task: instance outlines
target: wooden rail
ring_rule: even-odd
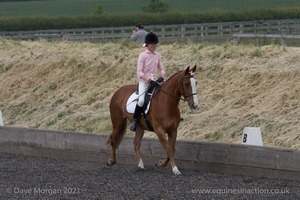
[[[146,30],[155,32],[158,35],[162,42],[173,42],[183,40],[190,40],[194,42],[205,40],[221,39],[224,40],[233,40],[233,34],[279,34],[294,35],[300,33],[300,19],[293,20],[278,20],[258,21],[236,22],[209,23],[195,24],[158,25],[152,25],[146,26]],[[2,38],[36,40],[40,39],[57,40],[67,40],[74,41],[78,40],[95,41],[105,41],[103,42],[114,41],[129,38],[134,27],[107,27],[99,28],[77,29],[49,30],[26,31],[22,31],[0,32],[0,37]]]

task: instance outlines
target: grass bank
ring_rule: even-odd
[[[300,48],[284,47],[269,45],[260,47],[249,45],[243,45],[237,46],[232,44],[212,45],[205,43],[192,44],[188,43],[174,43],[166,45],[159,45],[158,50],[163,56],[164,64],[167,70],[167,76],[174,72],[187,66],[197,64],[198,68],[196,76],[198,83],[198,93],[200,100],[200,106],[196,113],[190,113],[188,107],[184,102],[180,103],[181,112],[184,119],[179,128],[179,139],[214,141],[236,143],[240,143],[243,128],[247,126],[257,126],[262,128],[264,145],[300,148],[299,126],[300,110],[299,58]],[[110,133],[111,127],[108,105],[113,92],[122,85],[136,83],[135,72],[137,57],[143,48],[125,40],[119,43],[108,43],[104,44],[83,42],[14,41],[10,40],[0,40],[0,76],[1,80],[0,91],[0,107],[6,125],[52,129],[95,132]],[[150,138],[155,136],[151,133],[146,133]]]

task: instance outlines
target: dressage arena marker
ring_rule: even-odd
[[[1,110],[0,113],[0,126],[4,126],[2,114]]]
[[[258,127],[245,127],[243,131],[242,140],[242,144],[252,145],[263,146],[261,131],[262,130]]]

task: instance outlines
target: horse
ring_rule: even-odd
[[[180,100],[187,101],[189,108],[193,111],[197,109],[198,105],[198,98],[196,92],[196,81],[194,76],[196,69],[196,65],[192,68],[189,66],[185,69],[177,71],[173,74],[155,90],[152,96],[150,109],[146,116],[152,124],[153,129],[164,149],[167,156],[164,160],[159,160],[156,165],[160,167],[166,167],[169,161],[171,162],[172,172],[176,175],[181,174],[176,165],[174,157],[175,146],[177,135],[177,130],[181,119],[179,107]],[[116,151],[126,131],[127,125],[127,120],[132,121],[133,119],[133,114],[126,112],[126,105],[128,98],[136,91],[136,85],[126,85],[119,88],[112,96],[109,107],[112,125],[112,131],[107,140],[107,144],[111,146],[112,150],[111,158],[108,160],[107,165],[112,167],[116,162]],[[144,164],[141,157],[141,153],[140,149],[141,145],[141,141],[144,135],[144,131],[149,129],[142,116],[140,117],[134,139],[134,148],[138,164],[138,168],[144,169]]]

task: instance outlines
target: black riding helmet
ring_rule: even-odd
[[[147,34],[145,38],[145,42],[143,46],[147,46],[149,44],[155,44],[159,43],[158,38],[153,32],[151,32]]]

